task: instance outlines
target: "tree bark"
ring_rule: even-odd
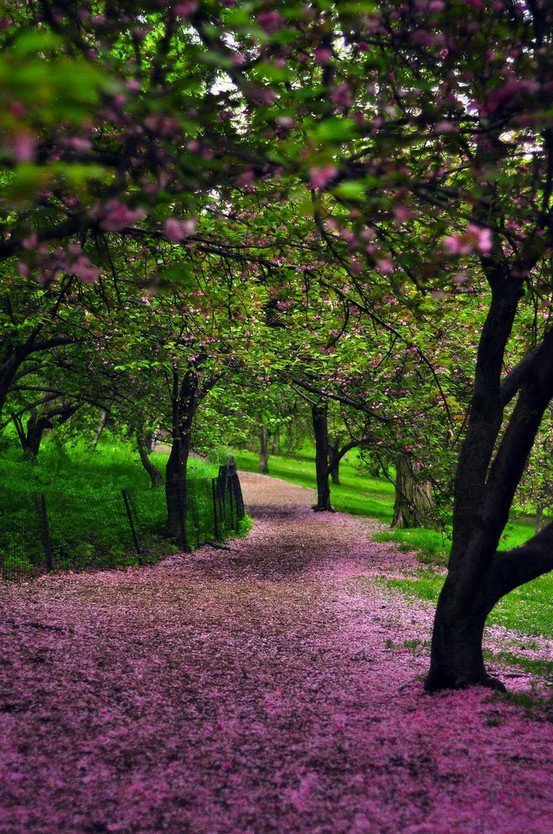
[[[107,417],[107,411],[102,409],[99,421],[93,437],[93,448],[96,448],[104,429],[106,425]]]
[[[69,420],[77,410],[78,406],[62,405],[58,403],[56,406],[39,411],[35,407],[31,410],[25,431],[18,428],[18,432],[22,445],[24,458],[35,460],[38,455],[42,439],[45,431],[64,424]]]
[[[172,442],[170,454],[166,466],[166,478],[165,487],[168,518],[168,535],[178,540],[184,550],[189,548],[186,540],[187,484],[187,464],[189,456],[192,424],[198,403],[198,381],[194,370],[186,371],[181,381],[176,370],[173,374],[172,399]]]
[[[313,509],[316,511],[331,511],[329,476],[329,450],[328,427],[328,408],[326,403],[312,405],[312,416],[315,444],[315,457],[317,492],[317,502]]]
[[[268,441],[268,434],[266,426],[262,425],[260,432],[260,441],[259,464],[259,469],[260,473],[267,474],[269,471],[268,460],[269,456]]]
[[[163,482],[163,478],[162,474],[152,462],[149,457],[147,438],[142,433],[138,432],[136,438],[137,448],[141,462],[143,466],[150,478],[152,487],[155,488],[159,487]]]
[[[475,684],[502,688],[502,684],[487,674],[482,655],[482,637],[487,616],[499,599],[513,589],[553,568],[553,524],[548,527],[520,548],[504,553],[497,550],[510,510],[515,493],[545,411],[553,393],[553,330],[548,331],[530,363],[526,363],[515,384],[500,385],[505,350],[521,294],[521,282],[498,264],[488,265],[492,300],[479,345],[469,422],[457,469],[454,494],[453,537],[447,578],[438,601],[433,631],[430,668],[426,683],[426,689],[460,688]],[[503,426],[503,407],[506,402],[505,387],[510,400],[518,392],[518,398],[498,446],[498,439]]]
[[[331,479],[333,485],[340,485],[339,466],[340,468],[340,449],[339,438],[336,437],[329,446],[329,467]]]
[[[51,419],[43,415],[38,414],[33,410],[28,420],[25,434],[23,438],[23,458],[28,459],[35,460],[38,455],[44,431],[53,427]]]
[[[420,484],[416,479],[416,466],[404,456],[400,456],[396,463],[395,500],[392,527],[403,528],[418,528],[423,527],[435,529],[436,521],[434,514],[434,503],[429,482]]]

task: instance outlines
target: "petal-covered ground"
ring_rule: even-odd
[[[206,548],[191,556],[176,556],[153,568],[84,575],[60,575],[2,588],[1,624],[2,655],[0,705],[0,831],[4,834],[89,834],[105,832],[195,834],[386,834],[501,832],[547,834],[552,832],[551,761],[553,728],[538,711],[531,714],[482,690],[431,696],[423,694],[421,678],[428,659],[409,650],[409,642],[428,639],[432,612],[428,606],[410,604],[383,589],[374,577],[395,574],[413,566],[413,557],[370,541],[370,524],[342,514],[312,514],[310,491],[257,475],[242,478],[247,500],[257,519],[249,538],[231,543],[228,550]],[[528,691],[531,681],[515,670],[508,670],[510,687]],[[498,629],[491,643],[509,636]]]

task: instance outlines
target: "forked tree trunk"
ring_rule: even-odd
[[[266,426],[262,425],[260,432],[260,441],[259,464],[259,471],[265,474],[269,472],[268,460],[269,456],[268,441],[268,432]]]
[[[26,431],[23,440],[23,458],[34,460],[37,458],[41,443],[45,430],[52,427],[52,423],[50,419],[32,412],[27,423]]]
[[[46,430],[52,429],[56,426],[60,426],[69,421],[78,408],[76,406],[60,405],[58,405],[42,412],[33,409],[29,417],[26,428],[23,432],[18,430],[23,449],[23,458],[35,460],[38,455],[43,436]]]
[[[504,688],[486,671],[482,649],[482,638],[487,615],[505,594],[553,568],[553,523],[549,525],[524,545],[507,552],[497,552],[500,538],[508,519],[513,499],[545,410],[553,393],[553,329],[547,333],[541,345],[525,357],[501,384],[501,376],[505,350],[522,292],[521,278],[510,273],[503,262],[483,258],[484,271],[492,289],[492,300],[479,344],[469,422],[458,462],[454,493],[453,535],[448,574],[437,605],[432,641],[430,670],[426,680],[426,689],[461,688],[476,684]],[[518,393],[518,398],[507,425],[503,428],[503,409]]]
[[[137,448],[142,465],[149,476],[151,480],[151,484],[153,488],[159,487],[163,482],[163,477],[161,473],[149,458],[149,454],[147,438],[139,432],[136,437]]]
[[[315,457],[317,492],[317,502],[313,509],[316,511],[331,511],[329,476],[329,464],[328,413],[327,403],[317,404],[312,406],[312,416],[315,444]]]
[[[396,468],[395,495],[394,511],[392,527],[403,528],[416,528],[425,527],[433,529],[437,526],[434,514],[434,503],[430,483],[419,483],[416,477],[415,465],[402,455],[397,459]]]

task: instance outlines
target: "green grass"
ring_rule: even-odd
[[[513,591],[501,600],[488,617],[488,623],[498,625],[530,635],[540,635],[553,638],[553,619],[551,615],[551,600],[553,592],[553,574],[549,573]],[[436,602],[445,577],[431,568],[421,569],[408,578],[380,580],[388,587],[403,593],[409,598],[416,598]]]
[[[340,465],[340,476],[341,484],[331,488],[332,505],[338,510],[361,516],[368,516],[391,522],[393,515],[394,489],[392,484],[387,481],[359,473],[356,453],[352,452],[343,459]],[[306,453],[293,458],[272,455],[269,459],[269,475],[308,487],[316,488],[313,454]],[[254,453],[246,451],[234,452],[238,468],[247,471],[258,472],[258,456]]]
[[[403,552],[418,551],[419,561],[424,564],[434,564],[446,566],[449,552],[450,541],[447,530],[443,533],[421,528],[384,531],[374,535],[375,541],[385,542],[390,541],[395,542]],[[509,549],[521,545],[533,535],[534,531],[533,525],[519,521],[511,521],[507,526],[501,539],[500,548]]]
[[[176,549],[176,544],[165,536],[166,512],[164,488],[153,489],[135,451],[130,446],[107,436],[95,451],[80,443],[62,446],[46,439],[36,462],[22,460],[21,452],[16,443],[4,438],[0,452],[0,558],[2,571],[6,577],[37,573],[44,569],[45,560],[42,533],[35,495],[44,493],[55,569],[113,568],[153,562]],[[187,537],[192,546],[214,539],[211,479],[217,474],[218,466],[192,458],[189,463],[188,484],[191,503],[187,518]],[[133,518],[141,553],[136,551],[122,495],[122,489],[128,490]],[[167,457],[167,453],[153,453],[152,460],[163,473]],[[239,536],[250,528],[246,518],[236,532]],[[228,523],[224,534],[231,533]]]

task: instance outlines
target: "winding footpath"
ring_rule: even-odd
[[[552,833],[553,825],[551,786],[552,726],[540,711],[530,713],[485,691],[424,695],[421,682],[428,660],[417,641],[429,639],[432,611],[428,605],[410,603],[386,590],[377,578],[413,568],[414,557],[371,541],[371,523],[342,514],[312,514],[312,491],[259,475],[243,475],[244,493],[256,521],[252,534],[222,550],[207,547],[190,556],[173,556],[156,567],[90,574],[49,576],[32,582],[4,586],[0,593],[2,662],[0,673],[0,833],[5,834],[137,834],[393,834]],[[512,689],[529,690],[531,679],[515,669],[501,671]],[[490,642],[516,638],[499,630],[491,630]]]

